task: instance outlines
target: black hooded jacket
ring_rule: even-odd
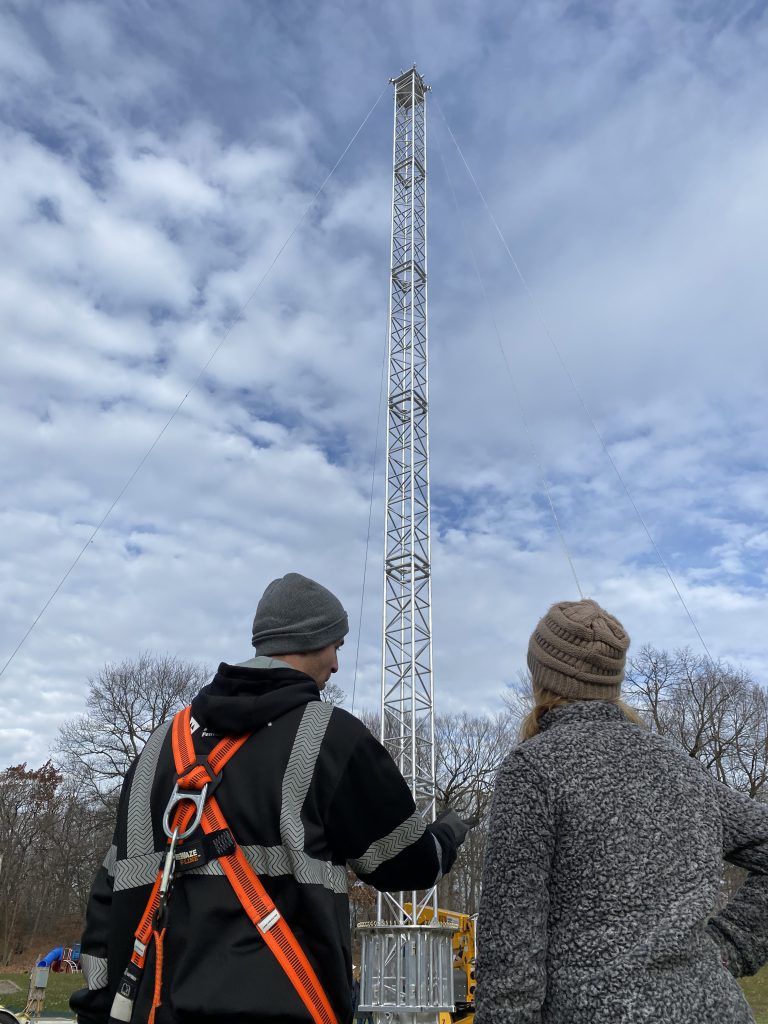
[[[351,1020],[351,950],[347,888],[347,864],[366,883],[388,891],[428,888],[453,864],[457,848],[449,828],[420,822],[409,788],[388,753],[357,718],[322,701],[315,682],[304,674],[274,662],[266,669],[221,664],[215,677],[192,702],[195,749],[208,754],[222,736],[254,733],[226,766],[216,798],[232,832],[315,969],[340,1023]],[[311,1016],[241,906],[216,860],[176,876],[169,906],[162,1005],[156,1024],[308,1024]],[[176,780],[169,722],[157,729],[127,774],[121,794],[114,843],[96,877],[89,902],[81,956],[87,988],[76,992],[70,1002],[80,1024],[106,1024],[114,995],[133,948],[134,934],[145,908],[166,844],[161,819]],[[131,1024],[143,1024],[148,1019],[155,965],[150,951]]]

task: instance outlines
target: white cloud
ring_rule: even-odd
[[[764,18],[747,26],[706,9],[697,23],[661,4],[618,4],[603,14],[550,2],[522,8],[426,3],[412,9],[407,37],[418,53],[399,53],[405,34],[397,15],[372,5],[322,4],[299,22],[290,9],[207,3],[158,11],[149,27],[121,0],[109,6],[70,2],[9,6],[0,23],[0,85],[3,101],[0,308],[0,442],[5,453],[0,511],[0,652],[8,656],[221,340],[225,343],[2,680],[1,762],[45,760],[57,723],[81,709],[86,679],[104,663],[155,648],[209,664],[248,655],[249,623],[262,588],[273,577],[295,568],[337,589],[353,618],[340,682],[351,692],[387,307],[391,113],[387,96],[267,278],[256,287],[387,78],[415,58],[433,86],[429,134],[445,156],[464,216],[457,218],[435,148],[430,152],[430,302],[435,674],[440,709],[465,707],[494,709],[524,661],[528,633],[551,601],[576,595],[467,248],[475,249],[525,413],[583,589],[621,616],[635,641],[673,647],[699,642],[551,347],[539,310],[712,651],[765,677],[767,425],[762,411],[766,366],[760,269],[766,261]],[[375,704],[379,661],[383,451],[380,444],[356,701]],[[536,298],[532,308],[444,131],[433,99],[445,110]],[[338,39],[351,40],[339,62]]]

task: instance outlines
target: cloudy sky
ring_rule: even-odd
[[[702,646],[593,428],[593,420],[713,654],[768,679],[768,538],[766,272],[768,261],[768,17],[762,4],[735,2],[430,2],[201,0],[10,1],[0,13],[0,428],[3,452],[0,497],[0,665],[6,661],[193,383],[198,383],[0,680],[0,764],[44,762],[60,722],[82,710],[89,675],[146,649],[206,663],[249,657],[250,620],[265,583],[287,571],[303,571],[338,592],[353,622],[338,680],[350,694],[362,608],[356,706],[374,705],[378,690],[383,548],[383,450],[379,444],[366,588],[362,589],[388,302],[392,76],[416,62],[433,89],[429,102],[431,480],[435,674],[438,711],[494,709],[524,663],[528,633],[550,602],[578,596],[541,484],[542,466],[583,589],[620,617],[637,645]],[[524,289],[450,138],[450,125],[531,292]],[[371,109],[369,119],[296,233],[309,202]]]

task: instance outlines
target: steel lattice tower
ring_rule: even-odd
[[[427,823],[435,818],[435,755],[432,662],[427,340],[426,124],[426,84],[414,67],[394,80],[393,188],[388,347],[389,364],[382,677],[381,694],[381,738],[410,785],[418,814]],[[370,1013],[376,1024],[433,1024],[454,1009],[452,931],[437,922],[436,890],[429,891],[378,895],[378,923],[361,925],[361,999],[358,1011]]]
[[[387,361],[389,365],[381,719],[381,738],[411,787],[418,811],[427,822],[435,818],[435,772],[432,658],[428,412],[428,369],[426,96],[429,88],[414,67],[394,80],[394,120],[390,308]],[[416,893],[400,894],[400,899],[387,898],[396,920],[415,924],[419,905]],[[422,897],[421,904],[436,907],[435,890]],[[378,917],[382,920],[383,901],[379,896]],[[403,903],[411,902],[411,913],[404,911]]]

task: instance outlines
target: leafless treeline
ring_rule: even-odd
[[[83,911],[95,868],[104,856],[104,840],[110,828],[103,810],[84,800],[71,780],[64,780],[50,761],[36,769],[27,769],[25,765],[10,767],[0,773],[0,960],[4,966],[26,952],[31,957],[48,950],[41,947],[46,944],[55,945],[74,941],[82,928]]]
[[[645,645],[631,660],[628,670],[625,691],[629,700],[643,711],[651,728],[672,738],[692,756],[697,758],[718,780],[754,798],[763,799],[768,796],[768,694],[746,671],[711,661],[686,649],[670,653]]]
[[[63,724],[51,760],[36,770],[17,765],[0,772],[0,955],[4,964],[18,957],[34,958],[46,943],[65,944],[77,939],[92,874],[110,843],[113,816],[121,777],[154,728],[186,703],[209,676],[202,667],[175,659],[143,655],[138,660],[104,668],[90,683],[86,714]],[[762,687],[744,671],[711,662],[684,649],[672,653],[645,646],[629,662],[624,696],[644,713],[650,728],[671,737],[721,781],[760,800],[768,796],[768,698]],[[491,717],[466,713],[439,716],[435,724],[439,806],[453,806],[464,816],[479,816],[480,826],[467,837],[454,870],[440,884],[440,906],[475,913],[478,907],[486,832],[496,772],[516,738],[520,717],[526,706],[525,684],[507,694],[504,710]],[[353,923],[375,917],[375,896],[350,876]],[[324,696],[343,703],[343,692],[335,686]],[[377,731],[374,717],[365,716],[368,725]]]

